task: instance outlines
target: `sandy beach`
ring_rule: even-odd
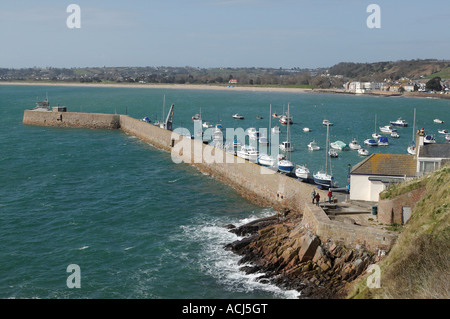
[[[450,99],[450,94],[433,94],[421,92],[404,92],[404,93],[380,91],[376,91],[364,94],[357,94],[340,89],[322,89],[318,88],[314,89],[306,88],[269,87],[251,86],[228,86],[222,85],[192,84],[157,84],[147,83],[143,84],[137,83],[116,83],[112,84],[102,83],[75,83],[53,82],[0,82],[0,85],[12,85],[35,86],[56,86],[79,87],[99,87],[122,88],[156,89],[174,89],[197,90],[223,90],[265,92],[307,93],[326,94],[342,94],[359,96],[363,95],[370,96],[395,97],[424,98],[446,99]]]
[[[236,86],[230,87],[219,85],[173,84],[152,84],[148,83],[142,84],[134,83],[130,84],[126,83],[116,84],[88,83],[72,83],[40,82],[0,82],[0,85],[17,85],[40,86],[61,86],[84,87],[92,87],[133,88],[156,89],[177,89],[200,90],[223,90],[246,91],[276,92],[298,92],[296,93],[314,92],[314,89],[298,88],[267,87]]]

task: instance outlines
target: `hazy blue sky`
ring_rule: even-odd
[[[60,0],[0,0],[0,67],[24,67],[147,66],[240,67],[293,67],[310,68],[331,66],[340,62],[368,62],[423,58],[450,59],[450,2],[446,0],[412,1],[400,0],[163,0],[72,0],[68,1]],[[78,4],[81,9],[81,29],[69,29],[65,23],[69,15],[65,10],[70,3]],[[370,14],[366,12],[367,5],[377,3],[381,9],[381,29],[369,29],[365,22]]]

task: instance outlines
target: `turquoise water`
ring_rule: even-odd
[[[399,128],[400,139],[390,139],[391,145],[375,151],[405,154],[412,135],[413,109],[417,109],[417,125],[436,135],[439,142],[444,140],[436,131],[446,125],[433,123],[434,117],[450,122],[449,101],[432,99],[384,98],[310,94],[154,89],[64,87],[20,86],[0,86],[0,243],[0,298],[295,298],[297,293],[258,283],[253,278],[238,271],[238,257],[223,249],[224,245],[239,238],[222,227],[230,223],[238,225],[273,213],[273,209],[257,207],[241,197],[233,190],[187,165],[172,163],[170,155],[120,131],[96,130],[26,126],[21,123],[24,109],[32,107],[48,93],[51,105],[66,105],[69,111],[124,113],[136,118],[161,118],[164,94],[167,108],[175,103],[174,127],[193,128],[191,117],[201,109],[203,118],[213,124],[220,121],[224,127],[268,127],[269,105],[280,114],[289,102],[294,121],[290,131],[295,150],[290,156],[294,163],[306,163],[314,171],[324,166],[324,151],[308,152],[306,145],[313,139],[324,148],[326,132],[322,124],[324,117],[334,122],[330,136],[348,143],[355,136],[361,143],[373,133],[375,113],[379,126],[401,117],[411,124],[408,128]],[[333,173],[340,184],[346,185],[347,164],[354,165],[363,159],[352,150],[333,160]],[[66,267],[75,263],[81,268],[81,289],[68,289]],[[238,122],[230,117],[235,113],[242,113],[247,119]],[[306,126],[313,130],[309,134],[301,130]],[[257,115],[263,116],[264,120],[256,120]]]

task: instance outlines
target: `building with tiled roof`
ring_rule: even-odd
[[[417,175],[420,176],[424,174],[430,173],[442,167],[445,163],[450,161],[450,143],[432,143],[430,144],[424,144],[420,146],[417,158]]]
[[[417,162],[415,157],[407,154],[383,154],[377,153],[370,156],[361,162],[354,166],[350,172],[350,200],[378,201],[379,193],[384,190],[392,183],[400,182],[411,179],[417,176]]]

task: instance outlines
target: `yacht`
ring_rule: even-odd
[[[407,151],[407,153],[411,155],[415,155],[416,154],[416,150],[415,137],[416,137],[415,132],[416,112],[416,109],[414,109],[414,118],[412,134],[412,143],[408,146]]]
[[[280,150],[281,150],[285,152],[293,152],[294,150],[294,148],[289,141],[285,141],[280,144]]]
[[[372,146],[377,146],[378,144],[378,142],[374,139],[368,138],[370,139],[366,139],[364,142],[365,145]]]
[[[223,142],[223,137],[224,139],[223,133],[220,127],[218,126],[217,125],[213,133],[212,139],[215,141],[219,141],[219,140]]]
[[[237,113],[231,116],[235,119],[244,119],[244,116]]]
[[[308,144],[308,149],[312,151],[315,151],[320,150],[320,145],[319,147],[315,141],[313,141]]]
[[[436,118],[435,120],[434,118],[434,123],[436,123],[440,124],[444,123],[444,121]]]
[[[150,123],[152,121],[146,116],[141,120],[144,122]]]
[[[393,127],[389,125],[386,125],[382,127],[379,127],[380,131],[384,133],[392,133],[397,131],[397,130],[393,128]]]
[[[381,137],[380,137],[378,141],[378,145],[382,146],[386,146],[389,145],[388,138],[383,136]]]
[[[438,133],[443,134],[448,134],[448,130],[446,129],[441,129],[443,130],[438,130]]]
[[[331,148],[337,150],[348,150],[348,148],[347,144],[342,141],[338,141],[340,140],[330,143]]]
[[[426,135],[424,138],[424,143],[427,144],[436,143],[435,137],[431,135]]]
[[[339,157],[338,156],[338,152],[334,149],[330,149],[328,153],[330,157],[335,158]]]
[[[248,128],[247,131],[249,138],[252,139],[256,140],[258,139],[260,135],[259,131],[255,130],[257,129],[252,127],[250,128]]]
[[[291,173],[294,168],[294,164],[289,160],[287,159],[283,159],[278,162],[278,170],[283,173]]]
[[[270,167],[275,167],[277,163],[277,158],[273,156],[271,156],[267,154],[260,154],[257,159],[257,163],[263,166]]]
[[[393,138],[399,138],[400,136],[397,132],[393,132],[389,135]]]
[[[407,149],[408,154],[413,155],[417,154],[416,153],[416,147],[414,141]]]
[[[404,120],[400,118],[395,121],[390,121],[390,124],[394,126],[404,127],[408,126],[408,123]]]
[[[302,129],[304,130],[302,131],[306,132],[310,132],[311,131],[310,128],[306,127]]]
[[[314,174],[313,175],[314,182],[319,185],[322,186],[329,188],[333,185],[333,176],[330,174],[328,174],[328,163],[327,165],[328,159],[328,154],[326,154],[325,157],[325,171],[319,171]],[[326,148],[326,153],[328,153],[329,137],[329,126],[331,125],[327,125],[327,129]]]
[[[294,149],[290,142],[289,127],[290,122],[288,120],[287,123],[287,140],[281,143],[280,145],[280,149],[285,152],[290,152],[294,151]],[[288,113],[287,118],[290,118],[289,105],[288,103]]]
[[[378,134],[376,129],[377,115],[375,115],[375,130],[373,134],[372,135],[373,138],[376,139],[380,138],[382,136]]]
[[[361,149],[358,149],[358,154],[364,156],[368,156],[369,154],[368,150],[363,148],[359,148]]]
[[[302,181],[306,181],[310,179],[310,172],[306,165],[298,165],[296,166],[295,175]]]
[[[208,122],[203,122],[202,125],[204,128],[210,128],[213,126]]]
[[[241,147],[241,149],[235,154],[240,157],[251,161],[255,161],[256,163],[259,154],[258,150],[254,147],[249,145],[245,145]]]
[[[353,139],[349,144],[350,149],[357,150],[361,148],[361,146],[356,139]]]
[[[329,121],[330,120],[324,119],[323,121],[323,125],[328,126],[333,126],[334,124]]]
[[[293,122],[292,117],[291,117],[287,115],[282,115],[281,117],[280,115],[279,121],[280,123],[285,125],[288,124],[293,124]]]

